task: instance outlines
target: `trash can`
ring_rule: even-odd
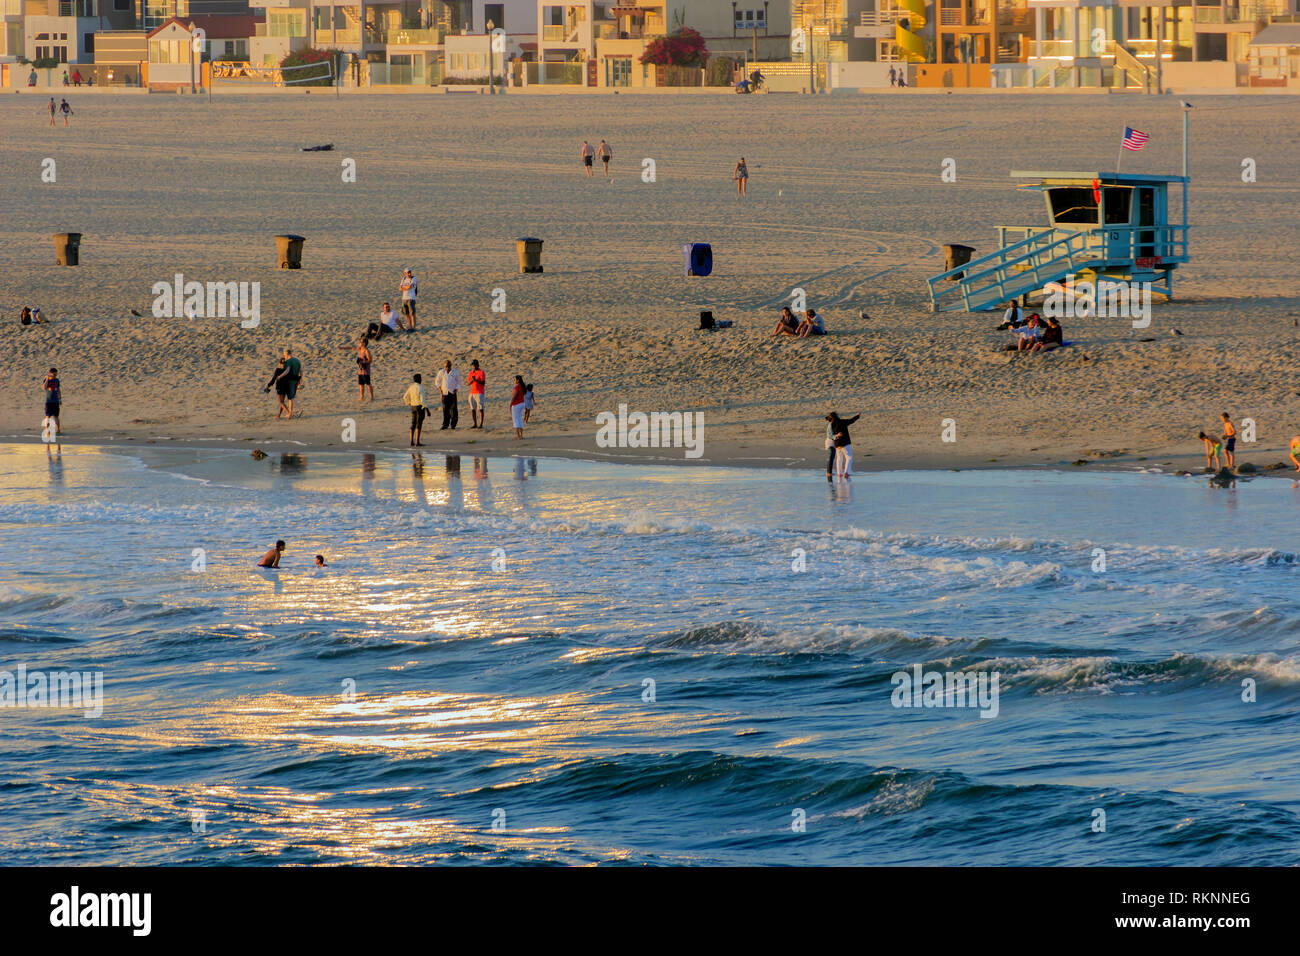
[[[53,235],[56,253],[56,264],[63,266],[77,266],[79,262],[79,249],[82,233],[67,232]]]
[[[302,261],[302,251],[305,237],[291,234],[275,235],[277,246],[278,269],[300,269]]]
[[[707,276],[711,274],[713,263],[711,247],[708,243],[690,243],[682,245],[685,261],[685,275],[690,276]]]
[[[516,245],[518,257],[519,271],[522,274],[543,273],[543,267],[541,263],[541,256],[543,244],[543,240],[533,237],[521,237],[516,240]]]
[[[945,255],[945,271],[949,271],[965,264],[970,261],[974,248],[963,244],[947,244],[942,247]],[[964,277],[964,272],[949,277],[952,282]]]

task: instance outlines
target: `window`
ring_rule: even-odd
[[[1098,208],[1091,187],[1062,187],[1049,190],[1050,209],[1055,222],[1070,224],[1090,224],[1094,225],[1098,223]]]
[[[1132,189],[1119,187],[1106,187],[1103,192],[1104,200],[1105,221],[1106,225],[1128,225],[1130,221]]]
[[[505,4],[501,3],[493,3],[489,4],[485,4],[484,10],[485,22],[490,21],[494,24],[494,28],[505,29]]]

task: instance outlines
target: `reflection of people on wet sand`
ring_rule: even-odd
[[[266,568],[278,568],[282,554],[286,546],[284,540],[277,540],[274,545],[259,561],[256,566]]]

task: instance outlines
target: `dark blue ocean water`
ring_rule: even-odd
[[[679,864],[1300,864],[1300,567],[1296,537],[1300,492],[1288,479],[1262,479],[1219,490],[1194,477],[1016,472],[884,473],[829,486],[820,476],[779,471],[608,465],[548,460],[314,453],[255,461],[244,452],[5,446],[0,471],[0,673],[82,671],[102,676],[102,715],[66,706],[0,706],[0,862],[8,864],[626,863]],[[998,675],[996,717],[969,706],[895,707],[895,673]],[[290,544],[280,573],[254,571],[256,559],[277,536]]]

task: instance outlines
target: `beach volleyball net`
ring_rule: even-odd
[[[310,84],[319,85],[331,85],[334,77],[333,63],[330,59],[317,62],[291,66],[283,66],[278,68],[278,83],[285,86]]]

